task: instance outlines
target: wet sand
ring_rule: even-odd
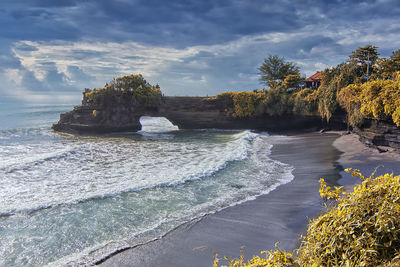
[[[272,158],[291,165],[295,168],[293,172],[294,178],[290,183],[280,186],[268,194],[236,206],[230,207],[179,227],[161,239],[118,253],[100,264],[106,266],[212,266],[214,250],[221,257],[238,257],[242,246],[247,258],[258,255],[260,251],[273,249],[276,242],[280,242],[279,247],[290,251],[298,247],[300,235],[305,233],[307,225],[309,219],[318,215],[322,210],[321,206],[322,202],[318,192],[319,186],[318,180],[322,177],[331,185],[343,185],[348,188],[352,187],[359,181],[345,173],[342,169],[350,167],[361,169],[363,173],[368,174],[381,164],[385,166],[378,169],[378,173],[391,172],[400,173],[400,155],[393,152],[379,153],[376,149],[368,148],[359,142],[357,136],[331,132],[322,134],[318,133],[313,133],[293,135],[286,138],[273,138]],[[227,264],[222,259],[221,264]]]
[[[343,135],[336,139],[333,144],[338,150],[342,152],[338,162],[344,168],[360,169],[365,176],[368,176],[375,171],[375,176],[377,176],[386,173],[400,174],[400,153],[389,147],[380,147],[380,149],[388,152],[381,153],[378,149],[369,147],[360,142],[358,136],[354,134],[349,134],[347,135]],[[339,180],[339,183],[344,186],[349,190],[353,188],[355,183],[360,183],[360,180],[352,177],[343,171],[342,170],[341,175],[343,178]]]

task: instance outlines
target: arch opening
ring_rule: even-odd
[[[175,125],[170,122],[167,118],[163,117],[162,117],[141,116],[139,120],[140,123],[142,127],[141,131],[143,132],[158,133],[166,132],[175,131],[179,130],[178,126]]]

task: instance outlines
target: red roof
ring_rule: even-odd
[[[318,72],[308,78],[304,80],[307,82],[320,81],[321,79],[321,74],[322,73]]]

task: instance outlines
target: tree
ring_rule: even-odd
[[[377,61],[379,57],[378,56],[379,54],[377,50],[378,46],[376,46],[369,45],[364,47],[360,47],[349,56],[350,57],[350,61],[357,63],[357,64],[366,65],[366,76],[368,77],[370,73],[372,67]]]
[[[381,78],[385,79],[389,78],[393,78],[400,69],[400,48],[399,50],[392,52],[392,56],[388,59],[384,58],[379,61],[379,69]]]
[[[267,85],[272,88],[279,86],[284,80],[288,75],[300,75],[300,70],[298,66],[291,62],[286,62],[284,58],[277,55],[270,55],[264,60],[263,64],[259,68],[259,73],[261,76],[260,80]]]

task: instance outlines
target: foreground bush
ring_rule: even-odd
[[[366,179],[358,170],[347,169],[346,171],[362,179],[362,183],[354,188],[353,193],[347,193],[340,187],[331,188],[321,179],[321,187],[320,192],[321,196],[327,199],[334,199],[335,206],[327,209],[326,213],[310,221],[307,232],[307,236],[303,238],[301,245],[297,252],[297,259],[289,253],[280,250],[263,252],[267,257],[254,256],[249,262],[244,262],[242,257],[238,260],[227,260],[229,266],[400,266],[400,175],[387,174],[374,178],[373,174]],[[214,262],[214,266],[218,266],[218,258]]]

